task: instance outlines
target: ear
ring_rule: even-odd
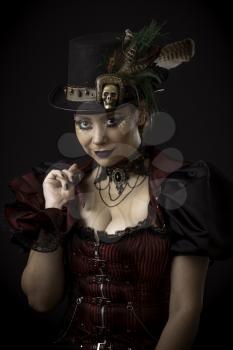
[[[138,109],[139,109],[139,115],[137,125],[139,126],[143,126],[146,122],[148,113],[146,107],[144,99],[143,101],[140,101]]]
[[[137,125],[139,126],[143,126],[145,123],[147,118],[146,117],[146,112],[140,112],[138,121]]]

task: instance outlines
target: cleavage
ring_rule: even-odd
[[[121,203],[116,206],[110,207],[106,206],[100,197],[98,190],[93,186],[91,191],[85,194],[85,206],[83,209],[80,205],[80,215],[84,225],[82,225],[97,231],[103,231],[109,235],[113,234],[117,231],[122,231],[127,228],[136,226],[148,217],[148,211],[150,199],[149,197],[148,178],[147,176],[146,178],[140,187],[134,189]]]

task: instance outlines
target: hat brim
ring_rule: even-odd
[[[84,113],[82,114],[101,113],[106,113],[104,106],[100,103],[96,101],[80,102],[75,102],[67,100],[65,96],[64,90],[66,87],[66,85],[59,85],[53,90],[49,93],[48,98],[49,104],[53,107],[57,109],[66,111]],[[128,103],[132,103],[134,104],[137,102],[134,100],[130,100],[132,101],[128,101],[121,104],[123,106]],[[164,91],[164,89],[159,89],[154,91],[154,95],[155,94],[159,92]]]
[[[50,105],[55,108],[62,110],[73,112],[91,113],[95,113],[99,112],[100,113],[105,112],[105,108],[99,103],[97,101],[79,102],[68,101],[65,96],[64,90],[66,87],[66,85],[60,85],[50,92],[48,96],[48,100]]]

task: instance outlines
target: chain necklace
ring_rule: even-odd
[[[111,167],[102,168],[98,166],[96,177],[94,181],[94,184],[99,193],[101,200],[109,207],[113,207],[119,205],[135,188],[140,186],[145,180],[147,176],[148,172],[146,168],[144,163],[145,157],[140,155],[137,159],[123,161]],[[126,193],[120,201],[113,205],[109,205],[104,199],[101,191],[108,189],[107,191],[111,202],[116,202],[123,194],[127,187],[129,187],[130,191]],[[130,171],[138,175],[133,185],[129,183],[130,176],[129,175]],[[118,192],[118,196],[114,199],[111,194],[111,188],[113,182]],[[101,187],[101,181],[108,179],[107,185],[105,187]],[[139,180],[139,176],[144,176],[140,182]]]

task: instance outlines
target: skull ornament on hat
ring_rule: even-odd
[[[75,111],[86,113],[106,112],[111,111],[121,105],[129,102],[138,105],[140,101],[144,100],[149,110],[153,110],[155,106],[155,91],[161,91],[160,84],[168,77],[168,71],[184,62],[188,62],[194,56],[195,46],[193,40],[189,38],[160,47],[158,43],[161,36],[161,26],[154,21],[140,31],[134,33],[127,28],[123,34],[115,33],[107,33],[88,35],[76,38],[70,41],[70,46],[68,70],[68,84],[57,87],[49,94],[49,101],[53,107],[64,110]]]
[[[117,104],[119,94],[117,86],[112,84],[110,85],[111,84],[107,85],[103,88],[102,97],[102,99],[104,106],[106,110],[110,110],[114,108]]]

